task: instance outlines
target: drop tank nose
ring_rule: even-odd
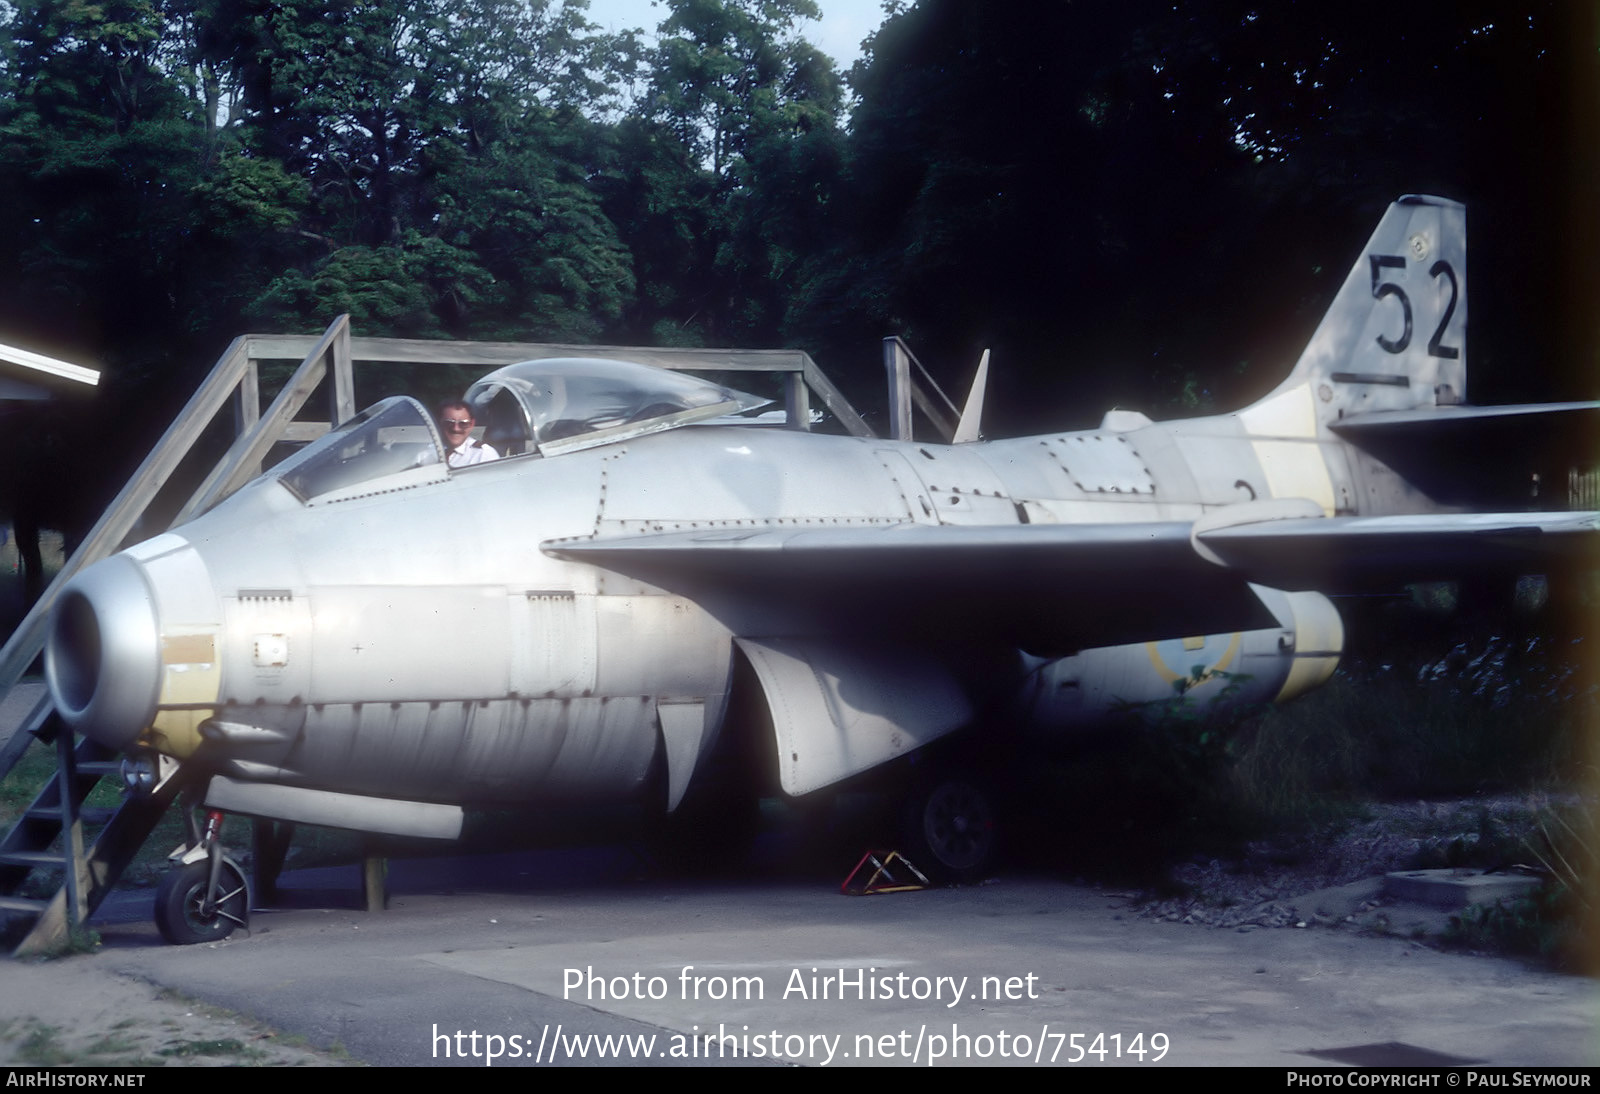
[[[45,676],[58,712],[69,728],[114,749],[127,748],[154,719],[162,680],[160,632],[154,595],[141,564],[120,554],[90,566],[68,584],[57,599],[45,648]]]

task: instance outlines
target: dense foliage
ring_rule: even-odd
[[[896,2],[847,76],[801,36],[814,0],[663,0],[659,27],[608,35],[588,21],[583,0],[410,0],[289,6],[251,0],[11,0],[0,46],[0,329],[10,340],[112,368],[122,407],[170,403],[241,329],[316,330],[344,310],[365,334],[671,344],[803,346],[865,403],[879,400],[878,337],[899,332],[952,384],[960,384],[984,346],[996,351],[995,432],[1090,422],[1109,401],[1166,414],[1232,403],[1269,385],[1293,356],[1385,204],[1404,191],[1436,192],[1468,202],[1473,214],[1473,394],[1479,399],[1591,395],[1590,246],[1599,226],[1593,129],[1600,65],[1593,11],[1553,0],[1372,6],[1287,3],[974,4],[963,0]]]

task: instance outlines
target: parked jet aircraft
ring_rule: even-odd
[[[1600,514],[1535,511],[1530,478],[1482,457],[1484,436],[1537,446],[1600,405],[1466,406],[1464,208],[1433,197],[1404,197],[1389,208],[1290,375],[1265,398],[1234,414],[1167,422],[1113,410],[1098,429],[948,446],[721,425],[762,400],[699,379],[616,361],[565,358],[514,365],[485,376],[466,393],[509,458],[450,470],[430,414],[411,398],[387,398],[190,522],[87,569],[61,593],[47,649],[48,683],[71,728],[130,753],[157,752],[207,772],[209,808],[371,832],[454,837],[465,806],[627,796],[655,786],[669,811],[704,777],[718,748],[742,733],[763,733],[783,792],[802,796],[903,758],[949,736],[1017,733],[1044,744],[1123,705],[1175,694],[1203,702],[1231,680],[1252,700],[1286,700],[1328,679],[1342,651],[1341,620],[1325,594],[1415,580],[1539,572],[1593,544]],[[159,919],[176,942],[223,936],[246,914],[242,878],[207,835],[161,890]],[[912,860],[959,876],[985,867],[994,837],[985,799],[959,775],[933,785],[917,809]],[[754,726],[733,724],[729,708],[764,710]]]

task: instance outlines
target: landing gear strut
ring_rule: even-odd
[[[191,810],[188,816],[190,841],[171,855],[173,865],[157,889],[154,920],[163,937],[171,944],[180,945],[222,940],[239,927],[248,927],[250,896],[248,884],[240,867],[228,857],[218,837],[223,814],[218,810],[207,811],[204,832],[200,832]]]

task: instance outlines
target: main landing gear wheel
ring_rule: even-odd
[[[157,889],[154,919],[162,935],[170,944],[181,945],[221,940],[229,936],[235,928],[247,926],[249,907],[248,887],[241,871],[232,862],[224,861],[219,874],[216,898],[208,910],[206,899],[211,865],[203,860],[169,870]]]
[[[936,880],[967,882],[979,880],[991,872],[997,857],[999,834],[995,811],[988,792],[980,785],[959,777],[931,781],[913,791],[907,800],[904,828],[907,844],[906,853],[911,862]]]

